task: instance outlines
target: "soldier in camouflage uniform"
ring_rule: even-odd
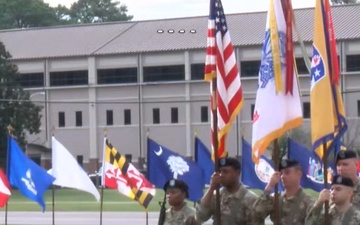
[[[168,202],[171,207],[165,211],[165,205],[166,197],[164,200],[160,214],[159,225],[201,225],[195,219],[195,209],[186,205],[185,199],[188,198],[188,186],[183,180],[172,179],[165,184],[164,188],[165,194],[168,198]]]
[[[302,171],[299,162],[292,160],[282,160],[279,167],[280,172],[275,171],[273,175],[271,176],[270,181],[266,187],[263,194],[258,198],[254,205],[254,209],[257,215],[261,217],[266,217],[270,214],[270,218],[273,222],[275,221],[274,214],[274,198],[270,194],[275,186],[281,178],[285,191],[279,195],[279,211],[280,225],[304,225],[307,213],[312,207],[314,203],[310,196],[303,191],[300,185],[301,175],[302,177]]]
[[[212,176],[209,189],[203,197],[200,203],[196,209],[196,219],[200,222],[205,222],[212,217],[214,221],[214,225],[217,220],[215,209],[215,203],[216,197],[215,190],[217,186],[221,184],[223,186],[220,190],[220,205],[221,225],[264,225],[264,218],[256,217],[251,207],[257,198],[255,194],[246,189],[240,182],[239,179],[241,168],[240,162],[234,158],[223,158],[219,160],[219,167],[220,173],[214,173]]]
[[[340,151],[337,155],[336,160],[337,170],[337,174],[352,179],[352,180],[354,184],[354,191],[352,200],[352,204],[358,209],[360,210],[360,179],[357,175],[358,161],[356,152],[351,150],[347,150],[345,151]]]
[[[323,205],[325,201],[329,201],[331,199],[332,204],[329,210],[329,225],[360,225],[360,211],[355,208],[351,203],[351,198],[353,194],[353,189],[354,185],[352,179],[338,175],[337,175],[333,177],[331,191],[331,198],[329,190],[323,190],[320,194],[315,206],[311,209],[306,220],[306,225],[319,225],[324,224],[324,209]]]

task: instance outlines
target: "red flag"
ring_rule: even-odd
[[[226,136],[230,129],[232,123],[241,109],[243,104],[243,97],[239,71],[237,66],[237,62],[230,36],[221,0],[210,0],[210,11],[208,25],[207,48],[205,67],[205,80],[209,81],[216,76],[217,80],[216,100],[218,121],[217,125],[218,135],[218,154],[219,158],[226,156],[225,142]],[[215,128],[212,125],[212,133]],[[210,100],[213,102],[213,95]],[[211,143],[215,143],[213,139]],[[210,88],[213,86],[210,83]]]
[[[0,206],[1,208],[5,206],[9,199],[10,194],[11,196],[10,189],[10,185],[8,180],[6,176],[2,170],[0,168]]]

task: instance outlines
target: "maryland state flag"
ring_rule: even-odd
[[[335,38],[332,21],[330,6],[328,0],[316,0],[314,30],[313,53],[311,65],[311,90],[310,94],[311,112],[311,133],[313,149],[320,158],[324,156],[323,144],[327,142],[327,149],[331,149],[335,141],[340,139],[346,130],[347,126],[345,118],[345,113],[339,87],[339,70]]]
[[[133,200],[138,201],[146,210],[156,191],[152,184],[122,155],[114,148],[106,137],[104,140],[104,152],[103,169],[102,184],[109,188],[116,189],[121,193]]]

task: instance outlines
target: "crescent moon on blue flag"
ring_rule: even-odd
[[[161,146],[160,145],[159,151],[155,151],[154,149],[155,154],[159,156],[162,154],[163,150]]]

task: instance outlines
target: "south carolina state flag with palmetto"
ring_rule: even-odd
[[[301,104],[297,79],[295,71],[289,73],[290,77],[286,76],[286,25],[282,6],[280,0],[271,0],[268,15],[264,42],[263,43],[261,64],[259,74],[257,95],[253,118],[252,149],[252,159],[257,164],[261,156],[266,149],[273,140],[282,136],[285,132],[302,124],[302,115]],[[290,78],[291,82],[285,82]],[[293,59],[293,55],[289,56]]]
[[[311,113],[311,133],[313,149],[321,159],[323,155],[323,144],[327,142],[327,149],[331,149],[335,140],[338,140],[343,135],[347,128],[347,125],[345,119],[345,113],[341,97],[339,85],[339,71],[337,54],[336,49],[336,45],[329,3],[327,0],[317,0],[315,10],[314,34],[313,49],[313,53],[311,65],[311,89],[310,93]]]

